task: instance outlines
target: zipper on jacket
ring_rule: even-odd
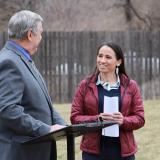
[[[99,102],[93,91],[94,90],[90,87],[89,87],[93,96],[95,97],[97,104],[98,109],[98,113],[100,113],[99,104]]]
[[[130,78],[128,82],[126,85],[125,85],[123,94],[121,100],[121,111],[123,106],[122,105],[124,97],[125,94],[128,86],[129,86],[130,80]],[[126,142],[126,138],[125,141],[129,149],[129,144],[127,140]],[[126,135],[125,136],[127,139]],[[120,140],[121,142],[121,137]]]
[[[126,92],[127,87],[129,86],[130,80],[129,81],[125,86],[124,89],[121,100],[121,107],[123,107],[122,104],[124,97],[124,96]]]

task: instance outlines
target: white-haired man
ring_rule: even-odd
[[[0,154],[1,152],[0,159],[3,160],[56,160],[56,144],[54,141],[50,142],[45,142],[26,146],[20,144],[25,140],[30,139],[30,138],[43,135],[57,129],[63,128],[66,123],[61,117],[55,110],[52,106],[52,103],[42,76],[33,64],[33,61],[31,57],[36,51],[42,38],[42,34],[43,30],[42,24],[43,20],[41,16],[33,12],[27,10],[23,10],[16,13],[10,18],[8,26],[8,33],[9,39],[4,46],[0,52]]]

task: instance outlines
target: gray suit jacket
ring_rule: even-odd
[[[30,61],[17,50],[14,46],[7,42],[3,48],[0,53],[0,154],[0,160],[49,160],[54,159],[50,157],[52,151],[52,157],[56,156],[55,142],[43,142],[43,143],[24,146],[20,144],[20,143],[33,137],[40,136],[49,132],[50,126],[56,123],[65,125],[65,122],[55,110],[52,106],[52,103],[45,84],[41,77],[35,70],[33,66]]]

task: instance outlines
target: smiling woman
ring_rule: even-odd
[[[73,99],[71,113],[71,122],[72,124],[88,122],[99,121],[100,119],[104,121],[112,121],[117,123],[116,128],[112,134],[108,134],[108,132],[111,132],[113,128],[110,128],[101,132],[96,132],[85,134],[82,139],[81,145],[82,155],[82,160],[97,160],[102,159],[115,160],[134,160],[137,149],[136,143],[134,139],[133,130],[139,129],[143,126],[145,122],[144,117],[144,111],[143,104],[139,88],[136,82],[130,79],[127,74],[125,70],[124,60],[124,56],[122,51],[120,47],[116,44],[112,43],[105,43],[99,46],[97,51],[96,68],[94,73],[83,80],[80,83]],[[114,135],[116,131],[118,134]]]
[[[102,46],[99,50],[97,57],[97,67],[100,73],[101,80],[105,82],[106,81],[111,83],[112,84],[116,83],[116,76],[115,71],[117,66],[117,68],[120,66],[122,59],[117,59],[116,55],[113,49],[112,50],[109,46],[103,45],[105,46]]]

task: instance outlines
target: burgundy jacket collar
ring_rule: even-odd
[[[118,77],[120,77],[120,80],[121,86],[125,87],[129,84],[130,80],[129,77],[125,76],[127,75],[122,74]],[[88,76],[87,79],[87,81],[90,83],[88,85],[91,87],[95,86],[96,84],[97,79],[98,75],[99,74],[95,74],[95,75]]]

